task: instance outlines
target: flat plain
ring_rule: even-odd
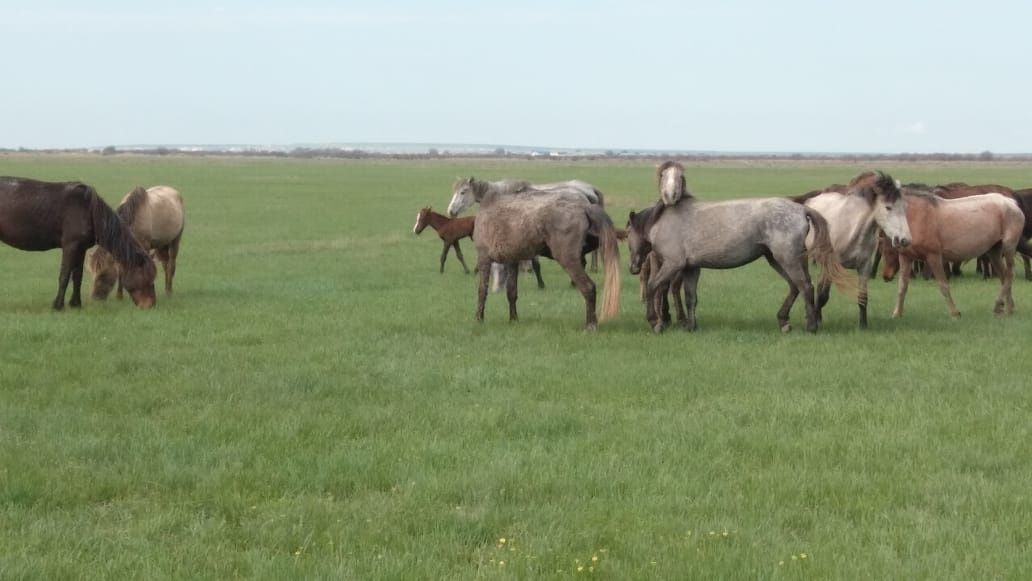
[[[0,175],[89,182],[113,205],[135,185],[175,185],[186,199],[187,219],[175,294],[145,313],[122,301],[86,302],[80,311],[50,312],[60,255],[0,248],[0,578],[274,578],[429,579],[597,577],[615,579],[1020,579],[1032,571],[1032,360],[1032,282],[1016,279],[1014,317],[991,314],[999,283],[977,279],[969,263],[953,290],[963,317],[952,321],[933,282],[914,281],[903,319],[889,319],[896,283],[871,282],[870,330],[857,332],[855,299],[834,292],[818,335],[803,334],[801,305],[793,311],[794,332],[782,336],[774,320],[786,286],[765,263],[701,275],[698,333],[650,333],[622,252],[622,314],[592,334],[583,332],[583,301],[554,263],[544,261],[545,291],[521,276],[520,323],[509,324],[503,295],[491,295],[485,324],[473,323],[474,280],[450,257],[444,275],[437,272],[441,245],[431,230],[413,236],[414,214],[425,204],[443,211],[456,177],[590,180],[604,191],[616,226],[657,197],[649,162],[475,160],[370,161],[0,155]],[[689,188],[701,199],[794,194],[846,180],[866,169],[884,169],[903,181],[1032,184],[1032,166],[1006,163],[849,165],[844,163],[712,162],[687,165]],[[467,263],[473,264],[475,248],[464,240]]]

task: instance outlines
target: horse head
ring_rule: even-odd
[[[474,186],[475,180],[472,176],[467,178],[459,178],[455,183],[453,187],[453,195],[447,209],[449,216],[456,217],[464,210],[472,206],[475,201],[475,190]]]
[[[630,256],[630,261],[629,270],[632,275],[638,275],[640,272],[646,258],[651,251],[651,245],[646,238],[645,226],[648,216],[649,210],[637,213],[631,210],[625,230]]]
[[[431,208],[430,206],[423,208],[417,213],[416,221],[412,231],[418,235],[423,231],[428,224]]]
[[[885,282],[889,282],[893,280],[900,268],[900,260],[898,251],[894,248],[889,240],[880,236],[878,243],[878,249],[882,256],[883,260],[882,277]]]
[[[122,269],[120,279],[122,286],[129,294],[135,305],[143,309],[150,309],[156,302],[156,295],[154,285],[156,274],[156,268],[148,255],[145,260],[126,268]]]
[[[859,185],[862,195],[873,205],[875,221],[881,229],[890,245],[895,248],[901,248],[909,245],[912,238],[906,214],[907,205],[906,200],[901,192],[899,183],[887,174],[879,172],[870,176],[864,183]]]
[[[674,205],[684,196],[690,196],[687,190],[683,167],[680,163],[673,161],[666,161],[657,168],[657,178],[660,197],[664,205]]]

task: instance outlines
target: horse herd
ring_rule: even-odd
[[[1010,315],[1014,308],[1012,293],[1015,254],[1020,251],[1026,262],[1026,276],[1032,278],[1028,265],[1032,232],[1032,190],[1014,190],[998,185],[974,186],[958,183],[933,188],[920,183],[903,185],[883,172],[864,172],[845,185],[834,185],[789,198],[760,198],[710,202],[698,199],[688,190],[683,165],[669,160],[657,168],[658,200],[650,207],[630,214],[625,230],[617,230],[604,210],[604,195],[592,185],[578,180],[540,185],[522,181],[484,181],[469,177],[456,181],[446,217],[423,207],[413,229],[418,234],[429,224],[445,243],[440,260],[441,273],[451,248],[469,273],[457,241],[470,236],[477,249],[476,271],[479,275],[475,320],[482,322],[492,264],[505,270],[510,320],[516,321],[518,263],[544,256],[556,260],[585,299],[587,330],[597,329],[596,286],[586,273],[584,255],[601,250],[604,273],[601,321],[614,317],[619,309],[618,239],[626,239],[630,253],[630,273],[640,276],[646,321],[658,333],[670,324],[669,303],[674,302],[678,323],[690,332],[696,329],[697,286],[702,269],[736,268],[763,257],[788,285],[788,292],[775,318],[782,332],[790,331],[789,312],[801,294],[806,308],[806,330],[816,332],[832,285],[857,297],[859,329],[867,328],[868,281],[883,256],[886,281],[900,272],[894,316],[900,318],[914,265],[922,262],[938,283],[950,316],[961,315],[950,294],[947,267],[979,257],[1001,281],[993,312]],[[459,213],[477,203],[481,207],[475,216],[459,218]],[[815,287],[809,270],[810,261],[822,267]]]
[[[61,248],[62,254],[57,295],[52,304],[55,310],[63,310],[68,283],[72,283],[71,307],[81,307],[81,286],[87,251],[95,245],[99,247],[90,255],[89,264],[94,276],[92,298],[103,301],[117,285],[117,296],[122,299],[124,289],[139,308],[148,309],[156,303],[154,258],[163,264],[166,293],[171,293],[177,257],[184,226],[184,208],[181,194],[171,187],[157,186],[146,189],[138,187],[126,194],[115,212],[90,185],[79,182],[45,182],[24,178],[0,177],[0,241],[21,250],[40,251]]]
[[[697,287],[702,269],[736,268],[763,257],[788,284],[788,292],[776,316],[780,330],[789,331],[789,311],[801,294],[806,308],[806,330],[816,332],[832,285],[857,296],[859,328],[867,327],[867,284],[882,257],[886,280],[900,272],[893,317],[901,317],[913,266],[920,261],[937,281],[951,316],[960,314],[950,294],[948,275],[960,262],[980,257],[1002,283],[993,310],[1000,315],[1013,313],[1014,256],[1019,251],[1026,260],[1026,277],[1031,278],[1032,190],[1013,190],[999,185],[973,186],[957,183],[932,188],[921,184],[902,185],[884,172],[865,172],[844,185],[835,185],[790,198],[760,198],[710,202],[698,199],[688,190],[683,166],[670,160],[657,167],[657,202],[640,212],[631,212],[625,230],[617,229],[606,212],[603,192],[580,180],[541,184],[520,181],[484,181],[469,177],[455,182],[446,217],[426,207],[419,212],[414,230],[418,234],[429,224],[445,243],[440,259],[441,273],[451,249],[468,273],[458,240],[471,236],[477,249],[476,269],[479,279],[475,319],[482,322],[491,270],[503,271],[510,319],[515,321],[519,264],[529,260],[542,287],[538,256],[555,259],[584,298],[587,330],[617,314],[620,300],[619,239],[628,241],[631,274],[639,275],[647,323],[658,333],[671,323],[670,302],[675,307],[679,324],[687,330],[696,330]],[[120,299],[124,289],[139,308],[155,305],[156,259],[163,265],[166,293],[171,293],[184,222],[183,196],[168,186],[133,189],[113,211],[90,185],[79,182],[56,183],[3,176],[0,180],[0,241],[28,252],[62,248],[60,276],[53,309],[63,309],[68,283],[72,283],[71,307],[81,306],[81,285],[88,249],[97,246],[87,261],[94,277],[93,298],[104,300],[115,286]],[[596,285],[587,273],[585,256],[601,257],[604,275],[600,316],[596,312]],[[820,265],[820,277],[812,284],[809,263]],[[476,203],[480,207],[477,216],[457,217]]]

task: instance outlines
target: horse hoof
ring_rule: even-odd
[[[658,323],[653,326],[653,330],[654,334],[660,334],[664,331],[664,326],[660,323]]]
[[[590,323],[585,326],[585,332],[593,332],[597,331],[597,323]]]
[[[787,323],[785,323],[780,325],[780,329],[783,334],[785,333],[789,333],[792,329],[791,324]]]

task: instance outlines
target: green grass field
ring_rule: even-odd
[[[896,285],[872,281],[870,331],[857,332],[855,299],[833,293],[820,334],[802,334],[802,305],[792,313],[796,331],[783,336],[774,322],[786,285],[763,261],[735,271],[705,271],[700,283],[699,333],[651,335],[623,256],[622,313],[594,334],[583,333],[583,301],[555,264],[544,260],[545,291],[522,276],[519,324],[508,324],[504,295],[491,295],[485,324],[473,324],[474,282],[451,257],[444,276],[436,271],[441,244],[433,233],[411,234],[415,212],[426,203],[444,209],[455,176],[587,179],[603,189],[616,225],[656,197],[650,164],[589,162],[347,161],[0,156],[0,174],[90,182],[112,204],[136,184],[176,186],[186,198],[187,218],[175,295],[145,312],[114,300],[56,314],[48,308],[56,290],[59,253],[24,253],[0,245],[0,578],[274,578],[429,579],[594,577],[617,579],[1027,579],[1032,571],[1032,359],[1032,282],[1015,281],[1016,315],[1004,320],[991,312],[999,284],[975,279],[971,264],[953,292],[964,317],[951,321],[934,283],[914,281],[903,320],[889,319]],[[862,166],[726,162],[688,166],[689,187],[701,198],[793,194],[851,178]],[[1032,184],[1032,166],[998,165],[885,166],[902,181]]]

